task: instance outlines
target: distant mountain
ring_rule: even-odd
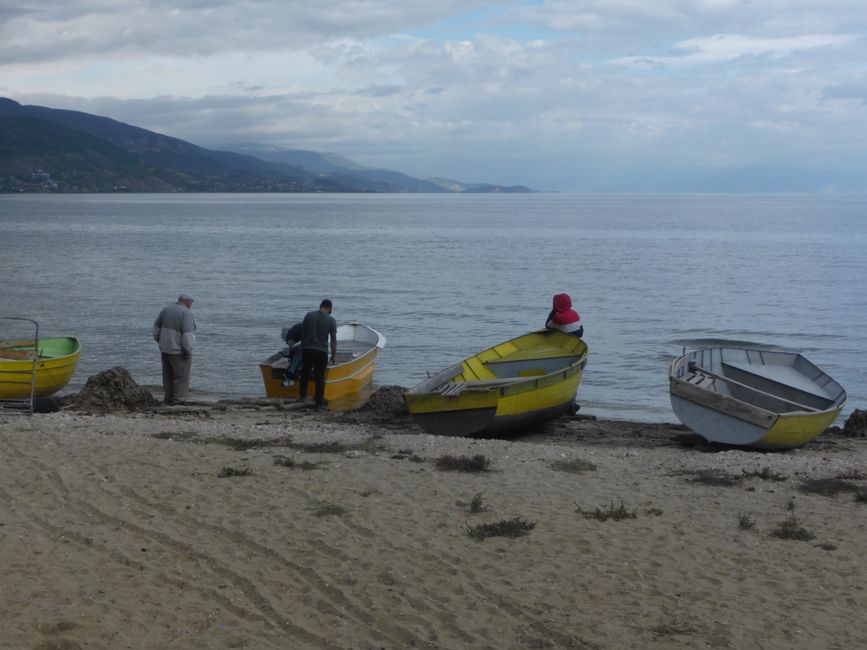
[[[246,143],[238,145],[224,145],[220,147],[231,151],[251,155],[266,161],[285,163],[318,174],[330,174],[337,180],[366,186],[372,191],[392,192],[457,193],[502,193],[533,192],[530,188],[522,186],[504,186],[489,184],[476,184],[440,179],[420,179],[395,171],[366,167],[339,155],[331,153],[319,153],[314,151],[282,148],[256,143]]]
[[[24,105],[7,98],[0,98],[0,192],[320,192],[415,192],[510,191],[498,186],[455,184],[468,189],[454,189],[393,171],[369,169],[336,155],[255,145],[242,145],[235,151],[210,150],[184,141],[110,119],[81,112]]]

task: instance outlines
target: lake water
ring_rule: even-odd
[[[194,398],[264,396],[257,362],[280,348],[280,326],[298,320],[324,297],[332,298],[337,322],[358,320],[382,332],[389,339],[377,366],[376,383],[412,386],[435,371],[493,344],[543,326],[553,293],[569,292],[583,320],[591,356],[578,393],[585,414],[646,421],[675,421],[668,399],[667,366],[685,347],[726,342],[776,346],[800,351],[849,389],[850,401],[843,416],[867,403],[867,197],[716,195],[6,195],[0,197],[0,315],[38,319],[42,336],[75,335],[83,341],[83,358],[68,392],[79,390],[89,376],[114,366],[125,366],[140,385],[160,386],[160,362],[150,331],[157,312],[183,290],[192,292],[199,331],[192,376]]]

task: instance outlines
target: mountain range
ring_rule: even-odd
[[[276,147],[257,143],[231,145],[214,150],[108,118],[82,112],[21,104],[8,98],[0,98],[0,192],[360,192],[505,193],[532,192],[528,187],[469,183],[439,178],[419,179],[396,171],[368,168],[335,154]]]

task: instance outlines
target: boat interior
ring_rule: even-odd
[[[822,411],[833,407],[845,397],[845,390],[830,377],[800,355],[773,351],[714,349],[700,351],[690,354],[683,379],[692,384],[717,393],[731,397],[769,411],[781,413]]]
[[[366,341],[352,340],[338,340],[338,352],[335,357],[335,364],[347,363],[368,353],[375,345]],[[288,353],[288,349],[284,349],[268,358],[267,363],[277,368],[285,368],[287,365],[287,356],[283,353]]]

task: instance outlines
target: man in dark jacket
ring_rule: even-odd
[[[325,376],[326,369],[329,362],[334,363],[337,350],[337,327],[335,319],[331,316],[332,308],[332,302],[326,299],[321,302],[319,309],[307,313],[302,322],[302,361],[300,378],[299,395],[300,399],[305,400],[311,369],[313,370],[315,383],[315,406],[320,409],[324,408]],[[331,352],[330,359],[328,353],[329,338]]]

